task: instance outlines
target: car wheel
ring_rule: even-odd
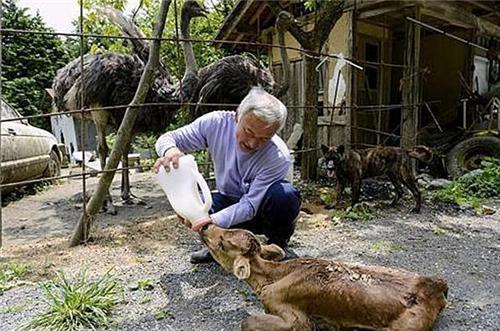
[[[61,173],[61,161],[58,154],[54,149],[50,153],[50,159],[47,168],[44,173],[44,177],[56,177],[60,175]]]
[[[482,160],[486,157],[500,158],[500,138],[492,136],[483,136],[481,137],[473,137],[465,140],[457,144],[448,152],[446,162],[446,167],[450,176],[453,178],[458,177],[469,171],[480,168]]]

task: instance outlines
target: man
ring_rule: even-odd
[[[156,172],[161,165],[168,171],[170,166],[178,167],[178,158],[186,153],[206,148],[212,157],[215,167],[216,184],[218,192],[213,194],[213,203],[210,216],[192,226],[191,230],[198,231],[205,225],[213,223],[223,228],[243,228],[258,234],[265,234],[269,243],[274,243],[283,248],[288,259],[297,257],[295,253],[288,248],[288,242],[295,229],[295,220],[300,210],[300,194],[292,184],[284,180],[291,163],[290,155],[285,143],[275,133],[285,125],[287,112],[286,107],[276,98],[259,87],[254,87],[240,104],[236,112],[224,111],[211,112],[197,119],[189,125],[164,134],[156,142],[156,151],[160,157],[154,167]],[[191,255],[191,263],[201,263],[214,261],[206,248]]]

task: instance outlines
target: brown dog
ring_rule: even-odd
[[[429,148],[422,146],[417,146],[411,150],[407,150],[397,147],[380,147],[358,150],[351,150],[346,152],[343,145],[329,147],[323,144],[321,148],[326,164],[328,177],[336,176],[337,180],[336,197],[337,202],[339,202],[344,189],[348,182],[351,182],[352,196],[352,207],[359,201],[361,182],[363,178],[385,175],[387,175],[394,186],[396,191],[396,196],[390,205],[396,205],[403,193],[401,183],[410,190],[416,201],[416,206],[411,210],[414,212],[420,212],[421,206],[421,195],[411,168],[410,158],[415,158],[427,163],[432,159],[432,153]],[[326,207],[333,208],[333,204]]]
[[[242,330],[260,330],[264,331],[287,330],[311,330],[319,324],[333,328],[360,328],[372,330],[395,330],[418,331],[428,330],[446,304],[447,284],[441,279],[423,276],[403,270],[372,266],[362,266],[317,259],[297,259],[280,262],[272,261],[284,258],[284,251],[276,245],[261,245],[251,232],[240,229],[225,230],[214,225],[206,225],[200,234],[213,256],[221,266],[249,284],[256,293],[264,306],[266,314],[249,316],[242,324]]]

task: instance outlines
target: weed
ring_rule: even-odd
[[[13,281],[17,279],[23,278],[31,269],[29,265],[19,264],[11,262],[6,264],[0,265],[0,296],[5,292],[13,287]]]
[[[133,291],[138,290],[144,290],[149,291],[153,289],[154,287],[153,281],[150,279],[138,279],[136,283],[129,287],[129,289]]]
[[[468,205],[476,209],[480,208],[482,201],[488,198],[500,196],[500,160],[489,158],[484,162],[484,170],[477,172],[472,172],[454,180],[449,186],[438,190],[432,194],[432,199],[435,201],[460,205]]]
[[[109,271],[101,277],[94,281],[87,280],[86,271],[82,271],[74,279],[70,280],[61,272],[59,272],[56,280],[41,284],[46,296],[46,302],[49,306],[49,309],[21,328],[27,330],[37,328],[47,328],[53,330],[70,330],[93,329],[103,326],[109,326],[111,313],[114,307],[119,301],[119,292],[116,280],[111,276]]]
[[[373,242],[369,245],[372,250],[378,251],[397,252],[402,250],[402,248],[400,245],[390,242],[382,240],[381,241]]]
[[[377,216],[376,210],[373,207],[373,206],[365,202],[357,203],[353,208],[350,207],[345,210],[340,210],[334,209],[332,212],[332,221],[336,223],[336,225],[339,221],[344,220],[361,220],[365,221],[373,218]]]
[[[172,317],[173,315],[173,314],[170,310],[166,309],[162,309],[158,311],[154,314],[155,319],[158,320],[162,320],[166,318]]]
[[[152,297],[148,295],[146,296],[145,296],[141,299],[139,303],[141,304],[145,304],[150,302],[152,301]]]
[[[435,235],[440,236],[446,234],[446,231],[443,229],[439,227],[435,227],[432,229],[432,233]]]
[[[21,303],[20,303],[5,307],[1,309],[0,310],[0,314],[16,314],[22,312],[26,308],[29,303],[30,302],[23,302]]]

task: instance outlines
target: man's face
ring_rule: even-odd
[[[236,137],[238,145],[243,152],[252,153],[258,150],[268,142],[276,132],[279,126],[278,123],[270,124],[265,121],[260,119],[251,112],[248,112],[239,119],[236,132]]]

